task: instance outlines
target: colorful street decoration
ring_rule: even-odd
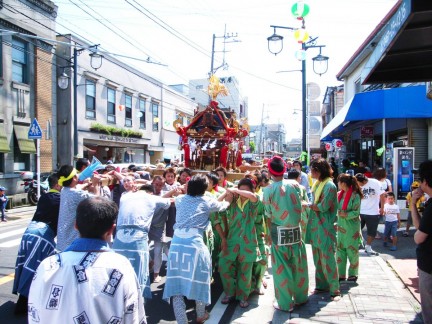
[[[182,119],[177,119],[172,123],[176,131],[180,136],[180,146],[184,152],[184,156],[185,166],[193,169],[202,170],[213,170],[219,166],[222,166],[228,169],[235,169],[242,164],[242,154],[244,139],[249,133],[249,126],[246,119],[242,119],[238,120],[235,111],[223,111],[219,108],[216,99],[218,95],[228,95],[228,91],[224,85],[220,83],[218,78],[213,74],[209,81],[208,92],[212,100],[204,110],[196,112],[190,124],[186,126],[182,126]]]

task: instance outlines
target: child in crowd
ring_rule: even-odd
[[[400,212],[399,208],[395,203],[395,196],[393,192],[387,192],[387,201],[384,206],[385,223],[384,238],[383,244],[386,248],[387,244],[387,239],[391,238],[392,242],[391,251],[397,251],[396,243],[397,245],[397,230],[400,226]]]
[[[406,197],[406,207],[409,209],[407,218],[405,233],[404,231],[403,236],[408,238],[409,234],[409,230],[412,224],[412,217],[411,212],[409,208],[411,202],[412,196],[412,191],[416,190],[420,185],[418,181],[414,181],[411,186],[411,192],[408,193]],[[417,209],[421,212],[423,208],[423,206],[427,198],[423,195],[416,203]]]
[[[6,218],[5,217],[5,210],[7,203],[8,199],[6,195],[5,194],[5,187],[1,186],[0,189],[0,202],[1,218],[1,222],[7,222]]]

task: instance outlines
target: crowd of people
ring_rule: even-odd
[[[238,302],[240,307],[247,308],[250,294],[264,294],[267,284],[264,279],[270,254],[274,284],[274,309],[288,312],[307,303],[309,295],[309,278],[305,243],[311,245],[315,270],[315,285],[312,294],[327,293],[332,301],[341,299],[340,282],[345,280],[356,282],[359,275],[359,250],[363,244],[366,253],[373,255],[372,243],[376,237],[379,220],[385,215],[384,245],[391,244],[390,250],[396,250],[397,242],[396,230],[400,227],[400,215],[384,169],[376,169],[374,178],[359,172],[354,175],[344,170],[339,172],[333,162],[322,158],[311,161],[307,172],[300,161],[285,161],[276,155],[252,171],[247,171],[237,183],[227,180],[227,170],[221,167],[209,172],[196,172],[184,167],[165,166],[161,175],[153,175],[132,165],[122,171],[109,164],[82,182],[78,176],[90,163],[81,159],[75,166],[65,165],[49,177],[50,191],[41,196],[34,216],[23,236],[17,257],[13,293],[20,295],[14,312],[28,314],[29,322],[58,322],[72,318],[86,322],[105,322],[146,323],[144,300],[152,297],[150,282],[160,282],[163,253],[168,259],[163,298],[172,303],[177,323],[187,323],[185,298],[196,301],[196,319],[199,324],[210,318],[205,307],[210,304],[211,285],[216,274],[220,276],[224,292],[222,304]],[[424,251],[430,251],[429,223],[418,215],[419,204],[432,185],[432,177],[421,175],[420,183],[413,183],[414,190],[409,198],[412,222],[417,229],[415,240],[424,245]],[[424,253],[422,266],[424,270],[423,281],[431,285],[430,272],[431,260]],[[364,243],[362,231],[367,225],[367,235]],[[425,298],[431,294],[423,289]],[[149,246],[154,246],[151,258]],[[89,301],[87,293],[95,298]]]

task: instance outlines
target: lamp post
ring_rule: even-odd
[[[102,62],[103,56],[99,53],[97,47],[100,45],[94,45],[92,46],[79,48],[75,47],[73,49],[73,56],[68,60],[71,64],[67,66],[61,67],[64,69],[69,67],[73,69],[73,115],[74,119],[73,132],[73,151],[74,157],[78,155],[78,117],[77,119],[78,112],[77,95],[77,91],[78,63],[77,65],[78,55],[87,49],[91,51],[90,56],[90,64],[92,68],[96,70],[102,66]],[[64,90],[68,88],[69,84],[69,77],[64,71],[58,78],[58,85],[60,89]]]
[[[329,57],[321,55],[321,49],[326,45],[315,45],[318,37],[312,38],[309,37],[309,41],[302,41],[302,45],[301,50],[296,53],[297,58],[301,59],[302,63],[302,67],[300,71],[302,72],[302,151],[306,153],[307,147],[306,139],[307,123],[307,105],[306,70],[306,51],[311,48],[320,48],[320,54],[312,59],[313,63],[313,69],[315,73],[321,75],[327,72]],[[267,38],[268,42],[268,48],[271,53],[277,55],[283,50],[283,36],[276,34],[276,29],[285,29],[297,31],[301,31],[305,34],[304,27],[304,19],[302,19],[303,24],[301,28],[288,27],[284,26],[270,25],[270,27],[274,29],[274,34]],[[306,32],[306,36],[308,37]]]

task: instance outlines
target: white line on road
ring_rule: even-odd
[[[226,303],[225,305],[221,303],[221,300],[224,298],[225,294],[226,293],[222,292],[219,298],[214,306],[211,311],[210,317],[206,322],[206,323],[213,324],[217,324],[221,321],[220,320],[224,314],[228,306]]]
[[[18,239],[17,239],[5,242],[0,244],[0,248],[8,248],[12,247],[17,246],[20,244],[21,240],[21,238],[20,238]]]
[[[1,234],[0,235],[0,239],[3,239],[8,237],[15,236],[21,234],[23,234],[26,229],[27,228],[21,228],[16,230],[5,232],[7,233]]]

